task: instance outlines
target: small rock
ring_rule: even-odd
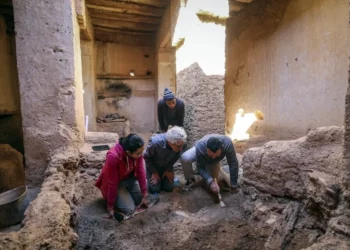
[[[253,194],[252,196],[251,194],[251,200],[254,201],[257,199],[257,194]]]
[[[242,223],[240,224],[239,225],[238,223],[237,228],[240,228],[244,226],[246,224]]]
[[[258,212],[259,210],[261,213],[265,213],[270,209],[266,206],[261,206],[258,208]]]
[[[275,215],[271,215],[270,218],[265,222],[270,225],[273,224],[277,221],[277,216]]]
[[[89,169],[85,171],[87,172],[86,173],[92,176],[96,176],[94,175],[99,174],[99,170],[97,169]]]

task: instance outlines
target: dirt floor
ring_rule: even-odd
[[[266,242],[275,243],[276,227],[272,226],[282,222],[276,218],[285,216],[284,212],[289,203],[289,200],[275,200],[271,197],[261,197],[247,190],[243,194],[242,189],[238,194],[222,193],[226,208],[221,208],[218,203],[218,199],[210,194],[202,185],[200,180],[191,191],[184,191],[181,187],[177,187],[173,193],[160,193],[160,202],[143,213],[123,222],[103,218],[106,213],[106,205],[98,189],[94,187],[94,179],[88,175],[84,175],[77,185],[83,194],[73,216],[73,223],[80,239],[74,249],[233,249],[237,250],[268,249],[277,249],[273,246],[269,247]],[[312,244],[308,238],[309,234],[302,230],[289,237],[286,244],[284,239],[289,233],[282,230],[276,242],[286,245],[283,249],[301,249]],[[260,200],[270,203],[268,211]],[[180,171],[176,175],[181,178]]]
[[[228,207],[222,209],[207,192],[203,187],[199,186],[187,192],[178,188],[172,193],[161,193],[160,202],[143,213],[121,223],[116,221],[102,218],[105,213],[105,201],[101,199],[100,192],[93,187],[93,181],[86,180],[80,184],[85,193],[80,206],[76,211],[77,224],[76,229],[80,239],[75,249],[200,249],[259,249],[263,239],[254,238],[254,229],[247,222],[247,217],[242,206],[244,198],[241,194],[230,195],[224,193],[224,201]]]

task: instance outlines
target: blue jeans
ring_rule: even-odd
[[[196,154],[196,148],[192,147],[184,153],[182,154],[181,159],[182,167],[185,179],[188,180],[194,177],[195,173],[193,169],[193,165],[192,164],[196,162],[197,159]],[[206,169],[209,174],[212,178],[216,178],[218,180],[221,167],[220,162],[221,161],[219,161],[215,163],[207,164]]]
[[[126,215],[129,215],[133,213],[138,205],[140,204],[143,196],[142,195],[139,184],[136,178],[135,177],[131,177],[131,178],[121,181],[119,184],[116,202],[115,203],[115,208]]]
[[[174,183],[171,183],[167,177],[162,178],[163,173],[159,173],[160,178],[161,178],[159,182],[155,185],[152,185],[150,182],[152,174],[148,171],[147,170],[147,175],[148,189],[151,194],[158,193],[160,193],[162,190],[166,192],[172,192],[174,187]]]

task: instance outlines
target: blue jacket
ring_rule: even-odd
[[[197,162],[197,168],[199,172],[204,179],[209,184],[213,180],[209,173],[208,173],[206,169],[206,165],[215,163],[221,161],[225,156],[229,165],[231,185],[235,188],[237,186],[238,172],[238,162],[233,144],[230,138],[226,136],[218,134],[210,134],[205,136],[199,140],[195,143]],[[219,139],[222,143],[222,151],[221,155],[217,158],[213,159],[207,155],[207,142],[211,137],[215,137]]]
[[[144,154],[144,157],[146,165],[146,170],[152,174],[156,172],[161,175],[166,171],[173,172],[173,166],[180,157],[181,152],[175,152],[171,149],[167,143],[166,139],[165,134],[154,134],[150,139],[147,147]]]

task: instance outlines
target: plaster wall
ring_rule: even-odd
[[[121,44],[96,42],[96,71],[97,75],[96,88],[98,98],[97,105],[97,109],[98,117],[103,117],[108,114],[116,113],[127,118],[130,122],[130,126],[131,132],[146,133],[155,131],[156,127],[156,89],[157,91],[156,77],[157,73],[154,46],[137,46]],[[116,90],[108,89],[109,85],[121,84],[130,89],[130,96],[125,96]],[[130,77],[129,72],[132,70],[135,72],[135,77]]]
[[[83,93],[84,100],[84,112],[85,116],[88,116],[88,131],[96,131],[97,104],[97,98],[95,88],[96,73],[95,72],[95,64],[96,56],[94,48],[94,41],[87,41],[81,40],[82,62],[83,84],[84,94]]]
[[[284,1],[280,0],[273,3],[266,1],[255,1],[251,3],[237,15],[230,18],[227,23],[226,56],[225,100],[226,112],[226,131],[230,133],[234,120],[234,115],[240,107],[249,112],[260,110],[265,114],[265,121],[251,130],[251,134],[271,134],[273,138],[293,138],[306,134],[308,130],[322,126],[336,125],[342,126],[344,122],[345,95],[348,82],[348,52],[347,40],[348,18],[348,2],[344,0],[296,0]]]
[[[25,152],[26,177],[28,185],[33,186],[40,185],[45,177],[44,173],[51,158],[59,148],[71,146],[78,147],[82,141],[84,133],[82,79],[79,27],[76,16],[74,1],[57,1],[53,0],[41,1],[29,1],[13,0],[15,21],[17,62],[20,90]]]

